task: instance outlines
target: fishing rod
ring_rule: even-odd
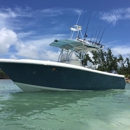
[[[83,26],[85,21],[87,17],[87,15],[86,15],[83,20],[81,26],[82,27]],[[79,37],[81,33],[80,32],[79,30],[77,37],[79,38],[81,37]]]
[[[104,27],[102,34],[98,43],[100,44],[104,33],[105,32],[105,28]]]
[[[91,14],[92,13],[90,13],[87,24],[84,36],[84,40],[87,36],[87,32],[90,20]]]
[[[81,25],[82,27],[87,17],[87,14],[84,18],[82,23]]]
[[[90,38],[89,42],[92,42],[95,29],[95,27],[92,32],[91,38]]]
[[[95,40],[96,38],[96,36],[98,32],[98,28],[95,32],[95,34],[94,38],[92,42],[92,44],[97,42]]]
[[[102,27],[99,28],[99,33],[97,35],[96,42],[98,45],[98,41],[102,28]]]

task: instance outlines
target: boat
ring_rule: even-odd
[[[123,75],[113,74],[114,73],[103,72],[93,69],[84,66],[84,56],[87,52],[96,51],[102,49],[104,45],[100,44],[100,42],[95,42],[88,40],[87,41],[85,37],[80,38],[79,36],[82,36],[82,27],[77,24],[70,28],[71,30],[71,35],[70,39],[66,39],[60,40],[55,39],[50,45],[61,49],[61,53],[60,54],[57,62],[51,61],[36,60],[22,59],[0,59],[0,67],[12,80],[19,88],[25,92],[39,91],[46,90],[71,91],[95,90],[119,89],[125,89],[125,79]],[[76,32],[76,38],[74,39],[75,34]],[[73,58],[73,54],[75,57],[77,58]]]

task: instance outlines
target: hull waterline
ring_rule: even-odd
[[[22,83],[14,82],[22,91],[27,92],[34,92],[47,90],[56,91],[80,91],[78,90],[64,89],[65,88],[59,89],[61,88],[53,88],[45,86],[41,86],[26,84]]]

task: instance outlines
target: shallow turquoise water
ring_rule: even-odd
[[[20,91],[20,89],[9,80],[0,80],[0,130],[124,130],[130,130],[130,84],[127,84],[125,90],[118,90],[96,91],[72,92],[66,92],[48,91],[33,93],[24,93]]]

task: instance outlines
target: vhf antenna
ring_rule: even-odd
[[[80,11],[79,16],[77,20],[76,25],[78,24],[80,16],[81,16],[82,11]]]
[[[70,39],[71,37],[71,40],[74,34],[74,31],[78,31],[78,33],[81,29],[81,26],[77,25],[81,14],[83,12],[81,11],[80,10],[79,16],[75,25],[69,29],[71,29]],[[79,34],[77,34],[77,37],[79,37]]]

